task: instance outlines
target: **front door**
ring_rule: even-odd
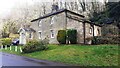
[[[19,44],[26,44],[26,36],[24,32],[21,32],[20,35],[20,40]]]

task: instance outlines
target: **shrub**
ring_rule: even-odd
[[[67,29],[67,40],[70,41],[71,44],[76,44],[77,42],[77,30],[73,29],[69,29],[68,31]]]
[[[92,44],[94,45],[99,44],[98,41],[99,43],[98,36],[96,36],[92,38]]]
[[[10,38],[2,38],[1,41],[3,46],[8,45],[6,46],[10,46],[12,41],[12,39]]]
[[[118,37],[110,37],[100,36],[96,36],[92,38],[92,44],[120,44],[119,40],[120,42],[120,38]]]
[[[57,39],[60,44],[66,44],[66,30],[59,30],[57,35]]]
[[[23,45],[22,51],[23,49],[23,53],[29,53],[33,52],[47,49],[47,41],[43,40],[39,41],[35,40],[31,40],[33,41],[29,41],[24,47]]]
[[[10,34],[2,32],[2,38],[6,38],[10,36],[8,35]]]
[[[86,45],[87,44],[91,44],[92,42],[91,41],[92,37],[89,37],[85,38]]]
[[[108,42],[110,44],[120,44],[120,37],[116,36],[117,37],[106,37],[109,39]]]

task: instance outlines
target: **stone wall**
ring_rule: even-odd
[[[84,35],[83,30],[84,32],[83,27],[83,23],[81,22],[79,22],[69,18],[66,18],[66,16],[64,12],[62,13],[61,13],[57,15],[52,16],[45,18],[40,21],[41,20],[33,22],[31,26],[35,31],[36,29],[36,33],[34,35],[34,39],[43,39],[48,38],[49,39],[49,43],[52,44],[58,44],[57,37],[58,30],[69,29],[76,29],[77,31],[77,43],[84,43]],[[88,38],[93,36],[93,33],[90,33],[90,31],[91,25],[88,23],[86,23],[85,26],[85,32],[86,30],[85,34],[86,32],[85,36],[86,34],[85,38]],[[98,35],[98,31],[96,30],[100,29],[101,31],[100,27],[94,25],[95,30],[93,31],[95,32],[94,35],[97,36]],[[51,37],[51,30],[53,30],[54,36],[54,38]],[[39,36],[39,32],[41,32],[41,38],[39,38],[40,34]],[[53,22],[52,20],[53,16],[54,17]],[[82,19],[82,17],[79,17],[79,19]],[[67,24],[66,22],[67,20]],[[52,22],[52,24],[50,23]]]
[[[36,39],[40,39],[39,36],[39,32],[41,32],[41,39],[49,38],[50,41],[48,42],[54,44],[58,44],[57,37],[58,30],[62,30],[65,29],[65,21],[66,17],[65,19],[65,13],[60,13],[60,14],[49,17],[46,18],[41,20],[41,25],[42,26],[38,26],[38,24],[40,21],[36,21],[32,23],[31,27],[36,30],[36,34],[35,32],[34,37]],[[53,30],[54,34],[54,38],[51,38],[51,30]],[[54,20],[52,24],[51,25],[51,20],[54,16]]]

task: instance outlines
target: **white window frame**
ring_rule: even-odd
[[[55,16],[51,17],[50,25],[53,25],[55,21]]]
[[[91,26],[89,29],[89,33],[92,34],[93,28]]]
[[[42,39],[42,31],[38,31],[39,37],[39,39]]]
[[[40,28],[42,25],[42,20],[39,20],[38,25]]]
[[[54,35],[54,30],[50,30],[51,38],[54,38],[55,34]]]

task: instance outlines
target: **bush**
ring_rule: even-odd
[[[3,46],[8,45],[6,46],[10,46],[12,41],[12,39],[10,38],[2,38],[1,41]]]
[[[85,39],[85,44],[91,44],[92,42],[92,38],[94,37],[88,37],[86,38]]]
[[[57,39],[60,44],[66,44],[66,30],[59,30],[57,35]]]
[[[106,37],[102,36],[104,37],[100,36],[96,36],[92,38],[92,44],[120,44],[119,40],[120,42],[120,38],[118,37]]]
[[[92,44],[94,45],[98,44],[98,39],[97,41],[98,37],[99,36],[96,36],[92,38]]]
[[[70,41],[71,44],[76,44],[77,42],[77,30],[73,29],[69,29],[68,31],[67,29],[67,40]]]
[[[31,40],[33,41],[29,41],[24,47],[23,45],[22,51],[23,49],[23,53],[29,53],[33,52],[47,49],[47,43],[49,43],[45,40],[38,41],[36,40]]]
[[[10,36],[8,35],[10,34],[2,32],[2,38],[6,38]]]

